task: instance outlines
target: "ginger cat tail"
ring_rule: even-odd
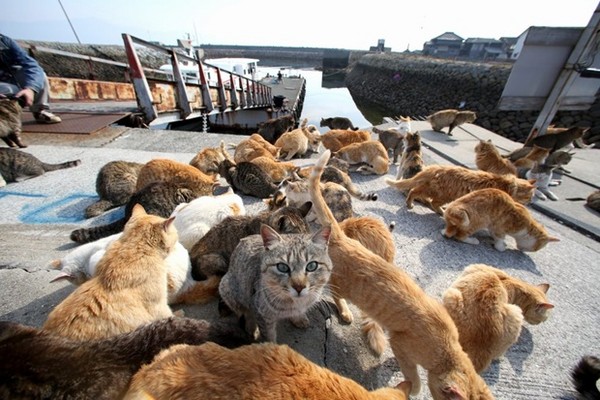
[[[333,264],[330,286],[338,309],[343,309],[337,302],[345,297],[379,323],[389,334],[390,344],[405,380],[412,384],[411,395],[417,395],[421,388],[421,380],[418,371],[419,364],[427,371],[427,383],[434,400],[471,399],[485,400],[494,398],[482,377],[478,375],[471,361],[460,345],[457,328],[440,301],[427,295],[406,272],[367,249],[357,241],[346,236],[326,204],[319,188],[320,177],[331,152],[325,151],[318,161],[309,178],[309,187],[314,210],[320,223],[331,227],[329,242],[329,255]]]

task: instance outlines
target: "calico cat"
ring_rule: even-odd
[[[241,162],[236,165],[227,159],[221,162],[219,169],[219,174],[226,180],[228,184],[236,190],[246,195],[252,196],[263,199],[267,198],[275,192],[277,188],[270,176],[257,165],[250,162]]]
[[[329,280],[332,266],[327,251],[330,228],[325,226],[313,234],[279,234],[270,226],[262,224],[258,235],[250,235],[241,240],[232,253],[228,270],[221,280],[219,287],[219,295],[227,306],[239,317],[245,317],[246,331],[253,337],[258,327],[260,341],[277,342],[277,321],[288,318],[296,327],[305,328],[309,326],[309,320],[306,312],[321,300],[323,291]]]
[[[18,182],[24,180],[40,176],[46,172],[75,167],[81,164],[81,160],[75,160],[57,164],[49,164],[41,161],[36,157],[31,154],[12,148],[0,148],[0,187],[4,186],[8,183]]]
[[[168,218],[178,204],[191,201],[201,195],[199,192],[172,182],[155,182],[146,186],[131,197],[125,206],[124,217],[118,220],[108,224],[94,227],[77,229],[71,232],[70,237],[72,241],[79,243],[85,243],[99,239],[121,231],[131,216],[133,208],[136,204],[142,205],[147,212],[164,218]]]
[[[334,129],[352,130],[356,131],[360,128],[354,126],[350,119],[346,117],[330,117],[328,118],[321,118],[320,127],[327,127],[333,130]]]
[[[268,142],[273,145],[279,137],[285,132],[292,130],[296,124],[296,121],[293,115],[289,114],[276,118],[270,119],[266,121],[259,124],[258,131],[257,133],[261,136]]]
[[[218,173],[220,163],[226,158],[230,157],[225,148],[224,142],[221,140],[220,147],[216,148],[210,147],[200,150],[192,159],[189,164],[207,175],[214,175]]]
[[[586,203],[585,205],[591,209],[597,212],[600,212],[600,190],[594,190],[586,199]]]
[[[538,135],[527,141],[523,146],[536,146],[548,149],[550,153],[561,149],[572,144],[576,140],[581,138],[591,127],[583,127],[575,126],[567,129],[562,128],[548,128],[546,134],[542,135]]]
[[[253,161],[251,160],[262,156],[274,159],[279,158],[279,149],[267,141],[261,136],[255,133],[248,138],[243,140],[235,146],[234,157],[234,162],[236,163]]]
[[[378,141],[371,140],[358,143],[353,143],[343,147],[337,151],[332,153],[333,157],[342,159],[352,165],[355,164],[363,164],[356,170],[363,174],[370,174],[385,175],[389,170],[389,159],[387,151],[383,145]]]
[[[396,128],[391,128],[384,130],[373,126],[372,131],[378,135],[378,139],[381,143],[388,151],[392,150],[392,163],[396,165],[398,158],[402,153],[403,147],[404,134],[400,133]]]
[[[91,218],[97,216],[110,209],[124,205],[131,197],[135,192],[138,174],[144,164],[142,163],[118,160],[109,162],[102,167],[99,171],[96,180],[96,191],[100,199],[95,203],[87,207],[85,211],[85,218]]]
[[[212,399],[294,399],[315,400],[319,399],[338,400],[358,399],[363,400],[407,400],[411,385],[405,381],[395,388],[380,388],[370,392],[354,381],[312,362],[288,346],[269,343],[255,344],[241,347],[230,351],[211,342],[198,346],[175,346],[160,353],[151,364],[145,366],[134,376],[125,400],[135,400],[151,398],[161,400],[176,398],[187,398],[192,393],[202,393],[203,398]]]
[[[461,111],[454,109],[446,109],[435,112],[426,118],[431,125],[434,131],[441,132],[444,127],[449,127],[447,135],[452,136],[452,130],[458,126],[467,123],[473,123],[476,119],[476,113],[472,111]]]
[[[261,156],[249,161],[252,163],[259,166],[264,172],[268,174],[271,179],[274,183],[279,183],[286,179],[290,178],[293,172],[297,171],[300,168],[291,162],[278,161],[270,157]]]
[[[10,147],[15,147],[26,148],[27,146],[22,140],[20,136],[22,129],[22,109],[17,99],[0,98],[0,136],[5,143]]]
[[[318,139],[313,139],[309,141],[308,133],[305,132],[308,119],[304,118],[299,128],[284,133],[279,137],[274,145],[280,149],[280,155],[285,161],[289,161],[294,157],[298,156],[300,157],[305,156],[309,149],[315,151],[314,145],[316,145],[318,150]]]
[[[493,144],[491,140],[486,141],[482,140],[475,146],[475,161],[476,165],[479,170],[485,171],[501,175],[509,174],[516,175],[517,171],[516,167],[508,160],[503,158],[497,148]]]
[[[437,214],[443,215],[442,206],[477,189],[490,188],[496,188],[504,191],[511,195],[517,202],[526,204],[531,201],[535,188],[534,183],[511,175],[498,175],[483,171],[477,171],[458,166],[451,166],[431,165],[423,168],[423,170],[410,179],[396,180],[385,178],[387,184],[401,191],[408,191],[406,205],[408,209],[412,209],[414,199],[428,204]]]
[[[341,149],[341,148],[350,144],[371,140],[371,132],[364,130],[352,131],[354,130],[347,130],[335,129],[324,133],[320,137],[321,143],[325,148],[335,152]]]
[[[463,272],[443,294],[443,303],[457,326],[461,346],[469,356],[477,372],[481,373],[490,365],[491,361],[502,356],[510,346],[517,342],[521,331],[523,319],[532,324],[538,324],[546,320],[553,305],[548,303],[546,296],[549,284],[533,285],[511,276],[496,268],[483,264],[471,264]]]
[[[493,399],[492,394],[481,377],[476,372],[468,356],[461,348],[456,328],[451,318],[441,303],[424,292],[402,269],[374,254],[356,241],[347,237],[328,208],[319,189],[320,174],[330,155],[330,151],[325,151],[318,161],[309,180],[311,197],[321,225],[330,226],[329,253],[333,266],[329,287],[337,289],[332,292],[335,302],[341,297],[346,298],[387,329],[391,346],[405,379],[412,384],[411,396],[420,393],[421,385],[417,365],[424,367],[427,371],[429,388],[435,400],[456,398],[473,399]]]
[[[546,158],[550,153],[550,150],[545,148],[534,145],[528,153],[524,156],[514,161],[513,164],[518,170],[518,175],[521,175],[524,170],[530,169],[537,163],[543,163]]]
[[[173,315],[167,303],[167,268],[165,259],[177,243],[177,232],[172,223],[173,219],[167,219],[147,214],[141,205],[136,205],[121,237],[110,245],[96,267],[96,276],[80,286],[52,310],[43,326],[44,331],[78,340],[100,339],[131,331],[143,324]]]
[[[213,279],[197,282],[192,277],[190,257],[188,251],[179,241],[165,259],[167,267],[167,284],[168,294],[167,301],[169,305],[182,304],[203,304],[213,299],[218,291],[219,279]],[[60,270],[60,274],[50,281],[53,282],[65,279],[76,285],[80,285],[92,278],[96,275],[96,267],[98,263],[105,254],[108,246],[120,237],[122,233],[118,233],[94,242],[84,244],[78,247],[60,259],[51,261],[51,267]]]
[[[227,192],[223,194],[214,196],[201,196],[191,201],[177,205],[170,216],[175,218],[174,225],[177,230],[180,243],[189,251],[193,246],[196,243],[215,225],[227,217],[233,215],[246,215],[246,210],[242,199],[237,193],[236,195],[230,187]]]
[[[321,184],[321,189],[326,202],[331,209],[337,221],[339,222],[354,216],[354,212],[352,206],[352,200],[350,194],[343,186],[333,182],[326,182]],[[287,205],[298,207],[303,204],[310,201],[310,196],[307,180],[299,180],[297,181],[284,181],[280,187],[279,191],[285,196]],[[306,217],[307,222],[313,222],[316,218],[314,211],[310,211]]]
[[[0,359],[11,361],[0,363],[0,398],[7,399],[69,399],[78,398],[111,400],[121,398],[126,392],[132,377],[143,365],[148,364],[161,351],[177,344],[197,345],[210,341],[226,347],[237,347],[251,342],[244,330],[229,321],[213,323],[203,320],[184,318],[166,318],[142,326],[131,332],[117,335],[105,339],[86,341],[77,341],[59,336],[31,327],[7,321],[0,322]]]
[[[494,188],[478,189],[449,203],[446,208],[443,215],[446,225],[442,233],[446,237],[454,237],[458,240],[471,244],[478,244],[479,240],[470,236],[481,230],[487,230],[495,242],[494,247],[499,251],[503,251],[507,248],[504,239],[506,235],[513,236],[520,251],[538,251],[551,242],[557,242],[559,239],[549,235],[545,228],[534,219],[526,207],[516,201],[504,191]]]
[[[419,131],[415,132],[407,132],[404,137],[403,142],[403,150],[399,167],[397,171],[396,178],[397,180],[404,179],[408,179],[413,177],[418,173],[422,171],[424,164],[422,156],[421,138]]]
[[[571,376],[574,386],[578,393],[577,400],[596,400],[600,399],[599,381],[600,379],[600,358],[590,355],[584,355],[574,367],[571,372]]]
[[[214,189],[218,184],[218,180],[216,176],[207,175],[191,165],[173,160],[162,158],[157,158],[146,163],[140,170],[136,184],[136,192],[150,184],[156,182],[164,182],[168,181],[177,184],[187,186],[194,190],[199,195],[211,195]]]
[[[262,224],[268,225],[280,233],[306,233],[310,230],[305,218],[311,207],[311,203],[306,203],[299,208],[293,207],[284,207],[272,212],[267,210],[254,215],[229,216],[211,228],[190,250],[190,257],[192,265],[192,276],[197,280],[202,280],[214,275],[221,276],[227,272],[231,255],[240,240],[247,236],[257,234]]]
[[[345,172],[332,165],[326,165],[321,180],[323,182],[332,182],[341,185],[354,197],[360,200],[367,200],[376,201],[378,197],[377,193],[367,193],[362,191],[353,183],[351,178],[347,171]],[[299,170],[297,175],[296,180],[309,178],[308,177],[312,171],[313,167],[306,167]],[[330,161],[335,160],[344,161],[333,157]]]

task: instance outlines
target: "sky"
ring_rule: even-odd
[[[420,50],[425,42],[446,32],[453,32],[464,39],[473,37],[484,38],[517,37],[531,26],[568,27],[585,27],[599,5],[597,0],[550,1],[546,0],[414,0],[410,1],[394,0],[343,1],[333,0],[270,1],[254,0],[0,0],[0,32],[15,39],[95,44],[123,44],[121,33],[127,33],[148,41],[158,41],[164,44],[176,44],[177,39],[190,37],[195,45],[214,44],[333,48],[356,50],[367,50],[381,39],[394,51]],[[70,19],[75,33],[68,23]]]

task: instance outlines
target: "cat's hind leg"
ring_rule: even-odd
[[[218,297],[218,291],[221,278],[217,276],[210,276],[208,279],[196,282],[184,291],[176,295],[172,304],[205,304]]]

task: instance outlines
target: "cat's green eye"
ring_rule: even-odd
[[[314,272],[318,267],[318,263],[315,261],[310,261],[306,266],[306,271],[310,272]]]
[[[282,273],[289,273],[290,271],[290,269],[288,265],[284,263],[277,263],[276,266],[277,270]]]

